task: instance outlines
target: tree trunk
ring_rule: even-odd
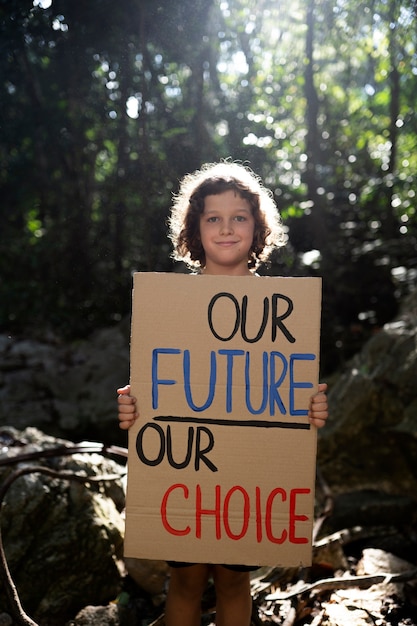
[[[323,214],[322,196],[318,192],[319,185],[317,171],[320,160],[320,142],[318,125],[319,101],[314,82],[314,54],[315,0],[309,0],[307,8],[306,58],[304,76],[304,90],[306,102],[306,122],[307,126],[306,145],[307,163],[304,178],[308,191],[308,197],[313,203],[310,222],[313,247],[322,250],[327,239]]]

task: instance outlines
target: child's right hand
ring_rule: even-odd
[[[136,406],[136,399],[130,395],[130,385],[117,389],[118,397],[118,411],[119,427],[122,429],[128,429],[132,426],[139,415]]]

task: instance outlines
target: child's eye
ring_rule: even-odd
[[[207,218],[207,221],[211,223],[213,223],[217,221],[218,221],[219,218],[215,216],[210,216],[212,217]]]
[[[246,217],[242,215],[239,215],[235,217],[235,220],[239,222],[243,222],[246,221],[247,218]]]

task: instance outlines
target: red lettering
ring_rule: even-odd
[[[302,489],[292,489],[290,493],[289,530],[289,539],[291,543],[299,544],[303,544],[309,542],[308,538],[304,537],[296,537],[295,534],[296,529],[295,528],[296,522],[308,521],[308,516],[304,515],[296,515],[296,499],[298,494],[304,494],[306,495],[310,493],[310,489]]]
[[[201,539],[202,527],[201,521],[202,519],[202,515],[214,515],[216,520],[216,539],[221,539],[221,515],[220,492],[220,485],[216,485],[215,490],[215,509],[202,509],[202,499],[201,486],[197,483],[196,490],[196,537]]]
[[[282,532],[280,537],[274,537],[272,530],[272,506],[276,495],[280,494],[284,503],[286,500],[286,493],[284,489],[280,488],[275,488],[269,495],[267,500],[266,509],[265,519],[266,533],[268,538],[272,543],[281,544],[286,540],[287,536],[287,531],[284,529]]]
[[[257,541],[259,544],[262,540],[262,521],[261,498],[261,492],[259,487],[255,487],[256,507],[256,535]]]
[[[171,493],[176,489],[183,489],[185,499],[188,499],[189,495],[189,490],[185,485],[181,484],[174,484],[167,490],[163,497],[161,505],[161,516],[162,522],[164,527],[170,534],[178,536],[183,536],[188,535],[191,531],[191,527],[189,526],[182,530],[175,529],[168,521],[167,516],[167,511],[168,499]]]
[[[295,488],[287,492],[284,488],[278,487],[267,494],[266,502],[262,496],[262,490],[260,486],[255,486],[253,495],[241,486],[236,485],[230,488],[223,497],[221,485],[216,485],[214,489],[214,505],[210,508],[203,507],[203,496],[204,486],[197,484],[195,488],[195,501],[191,500],[189,489],[186,485],[179,483],[169,487],[163,496],[160,510],[163,527],[170,535],[179,536],[191,535],[194,531],[196,539],[201,539],[203,534],[203,517],[208,516],[215,519],[215,540],[221,540],[223,528],[226,536],[235,542],[242,539],[251,531],[256,542],[268,541],[273,544],[282,544],[286,542],[293,544],[304,544],[309,542],[309,538],[304,536],[297,536],[298,524],[309,521],[309,515],[297,514],[297,504],[299,504],[299,496],[311,494],[311,489]],[[195,532],[190,524],[180,528],[174,526],[175,516],[169,514],[169,507],[186,511],[190,520],[195,516]],[[205,526],[204,534],[207,539],[210,535],[210,528]],[[188,502],[187,510],[184,502],[177,503],[178,498]],[[281,529],[281,534],[277,536],[277,523]],[[204,492],[205,502],[209,496]],[[237,524],[241,524],[240,529],[236,529]],[[265,528],[265,538],[262,534]],[[272,515],[275,507],[276,513]]]
[[[246,490],[238,486],[234,486],[228,491],[224,500],[223,515],[223,521],[226,533],[229,538],[234,540],[238,540],[245,536],[248,529],[250,518],[250,499]],[[239,534],[234,534],[230,528],[229,519],[229,505],[232,495],[238,490],[243,496],[244,502],[242,520],[242,528]]]

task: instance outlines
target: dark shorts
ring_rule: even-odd
[[[227,569],[238,572],[248,572],[258,570],[259,566],[234,565],[233,565],[222,564],[222,567],[225,567]],[[168,565],[173,568],[190,567],[188,566],[196,565],[196,563],[181,562],[173,561],[167,561]]]

